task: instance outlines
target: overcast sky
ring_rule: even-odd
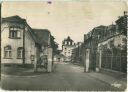
[[[109,25],[113,23],[118,17],[123,15],[123,11],[127,10],[125,2],[82,2],[74,1],[70,2],[66,1],[61,1],[49,3],[45,1],[46,2],[3,2],[2,7],[2,17],[17,15],[21,16],[23,18],[27,19],[28,24],[33,28],[45,29],[49,29],[54,37],[55,37],[57,43],[59,43],[61,48],[61,46],[62,40],[68,36],[69,36],[76,42],[80,41],[82,42],[84,38],[84,34],[88,33],[90,30],[97,26],[102,25]]]

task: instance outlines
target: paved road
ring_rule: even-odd
[[[71,90],[82,91],[86,90],[86,91],[90,90],[92,91],[97,90],[95,91],[103,90],[101,91],[109,90],[107,91],[114,90],[119,90],[116,88],[112,87],[109,85],[101,81],[95,79],[89,76],[88,73],[84,73],[83,70],[75,65],[70,64],[66,63],[56,63],[55,67],[55,71],[52,73],[44,73],[35,77],[15,77],[17,76],[2,77],[2,87],[3,89],[16,90],[59,90],[57,91],[61,90],[65,91],[66,90]]]

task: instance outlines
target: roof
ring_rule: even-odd
[[[69,35],[64,41],[69,41],[73,42],[73,41],[70,37]]]
[[[21,27],[20,26],[20,24],[22,24],[27,27],[28,27],[28,31],[30,34],[33,40],[37,43],[38,43],[37,37],[35,33],[33,32],[31,27],[27,24],[26,20],[17,15],[13,16],[7,17],[6,18],[2,18],[2,23],[7,22],[9,22],[9,26]]]
[[[7,17],[6,18],[2,18],[2,24],[4,22],[8,22],[9,24],[9,26],[17,26],[15,27],[21,26],[18,24],[22,24],[28,28],[28,31],[32,38],[35,42],[36,43],[40,45],[48,45],[49,37],[50,32],[49,31],[48,29],[33,29],[27,24],[26,20],[17,15],[13,16]]]
[[[22,18],[17,15],[13,16],[7,17],[6,18],[2,18],[2,22],[6,22],[4,21],[10,22],[14,22],[25,23],[26,20]]]
[[[116,25],[112,25],[114,24],[110,25],[107,27],[107,30],[116,30]]]
[[[106,26],[102,25],[95,27],[95,29],[99,29],[106,28]]]
[[[47,45],[49,40],[49,35],[50,33],[48,29],[32,29],[35,34],[36,34],[38,41],[38,43],[42,45],[42,44]]]

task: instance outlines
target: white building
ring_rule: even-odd
[[[75,49],[75,44],[73,40],[68,36],[67,38],[63,40],[62,45],[62,54],[66,57],[64,61],[71,61],[71,58],[74,47]]]

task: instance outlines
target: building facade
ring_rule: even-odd
[[[14,16],[5,18],[2,19],[1,32],[1,59],[2,63],[6,63],[7,65],[7,63],[18,64],[33,64],[37,59],[36,53],[38,48],[36,45],[37,43],[35,42],[37,42],[35,38],[35,36],[32,32],[31,27],[27,24],[26,20],[21,18],[18,16]]]
[[[117,19],[116,21],[116,25],[111,25],[107,27],[107,30],[105,34],[101,36],[101,39],[102,39],[98,44],[98,51],[100,55],[99,60],[99,65],[100,69],[109,69],[109,70],[121,72],[126,73],[127,71],[127,20],[128,14],[127,16],[125,11],[124,14],[124,16],[119,17],[118,21]],[[107,35],[107,36],[105,35],[106,33]]]
[[[46,67],[49,73],[50,72],[52,71],[53,57],[53,47],[52,49],[51,44],[50,39],[51,41],[50,37],[51,39],[51,34],[49,30],[47,29],[33,29],[34,33],[36,34],[37,38],[40,48],[39,59],[36,61],[38,61],[38,65],[42,65]]]
[[[69,61],[67,62],[71,61],[71,58],[74,47],[75,49],[75,44],[73,40],[68,36],[67,38],[62,41],[62,54],[66,57],[64,61]]]
[[[82,55],[83,53],[82,54],[83,50],[82,52],[83,48],[83,43],[81,42],[77,42],[75,47],[72,52],[72,62],[75,63],[82,65],[83,65]]]
[[[97,60],[96,59],[97,55],[96,57],[97,53],[97,50],[99,38],[99,36],[102,32],[101,31],[105,30],[106,27],[102,25],[97,27],[96,27],[92,29],[93,30],[88,33],[84,35],[84,42],[83,46],[84,44],[82,59],[83,57],[83,60],[86,73],[87,72],[91,70],[92,72],[92,70],[95,71],[96,67],[96,62]]]
[[[45,63],[48,73],[52,71],[53,60],[53,56],[56,51],[58,46],[54,40],[54,38],[51,34],[49,30],[45,29],[33,29],[27,24],[26,20],[18,16],[10,16],[12,17],[7,17],[2,19],[1,38],[1,58],[2,64],[29,64],[34,65],[34,69],[37,70],[38,66],[42,64],[42,62]],[[45,61],[44,58],[41,57],[45,57]]]
[[[99,71],[101,69],[105,69],[117,71],[121,72],[125,72],[126,74],[127,68],[127,53],[126,55],[127,47],[127,35],[126,37],[127,29],[127,17],[128,17],[124,11],[124,16],[119,17],[119,19],[115,21],[116,25],[112,24],[108,26],[103,26],[103,25],[96,27],[89,32],[89,33],[84,35],[84,49],[83,56],[82,56],[84,61],[85,67],[85,71],[93,70],[95,71]]]

